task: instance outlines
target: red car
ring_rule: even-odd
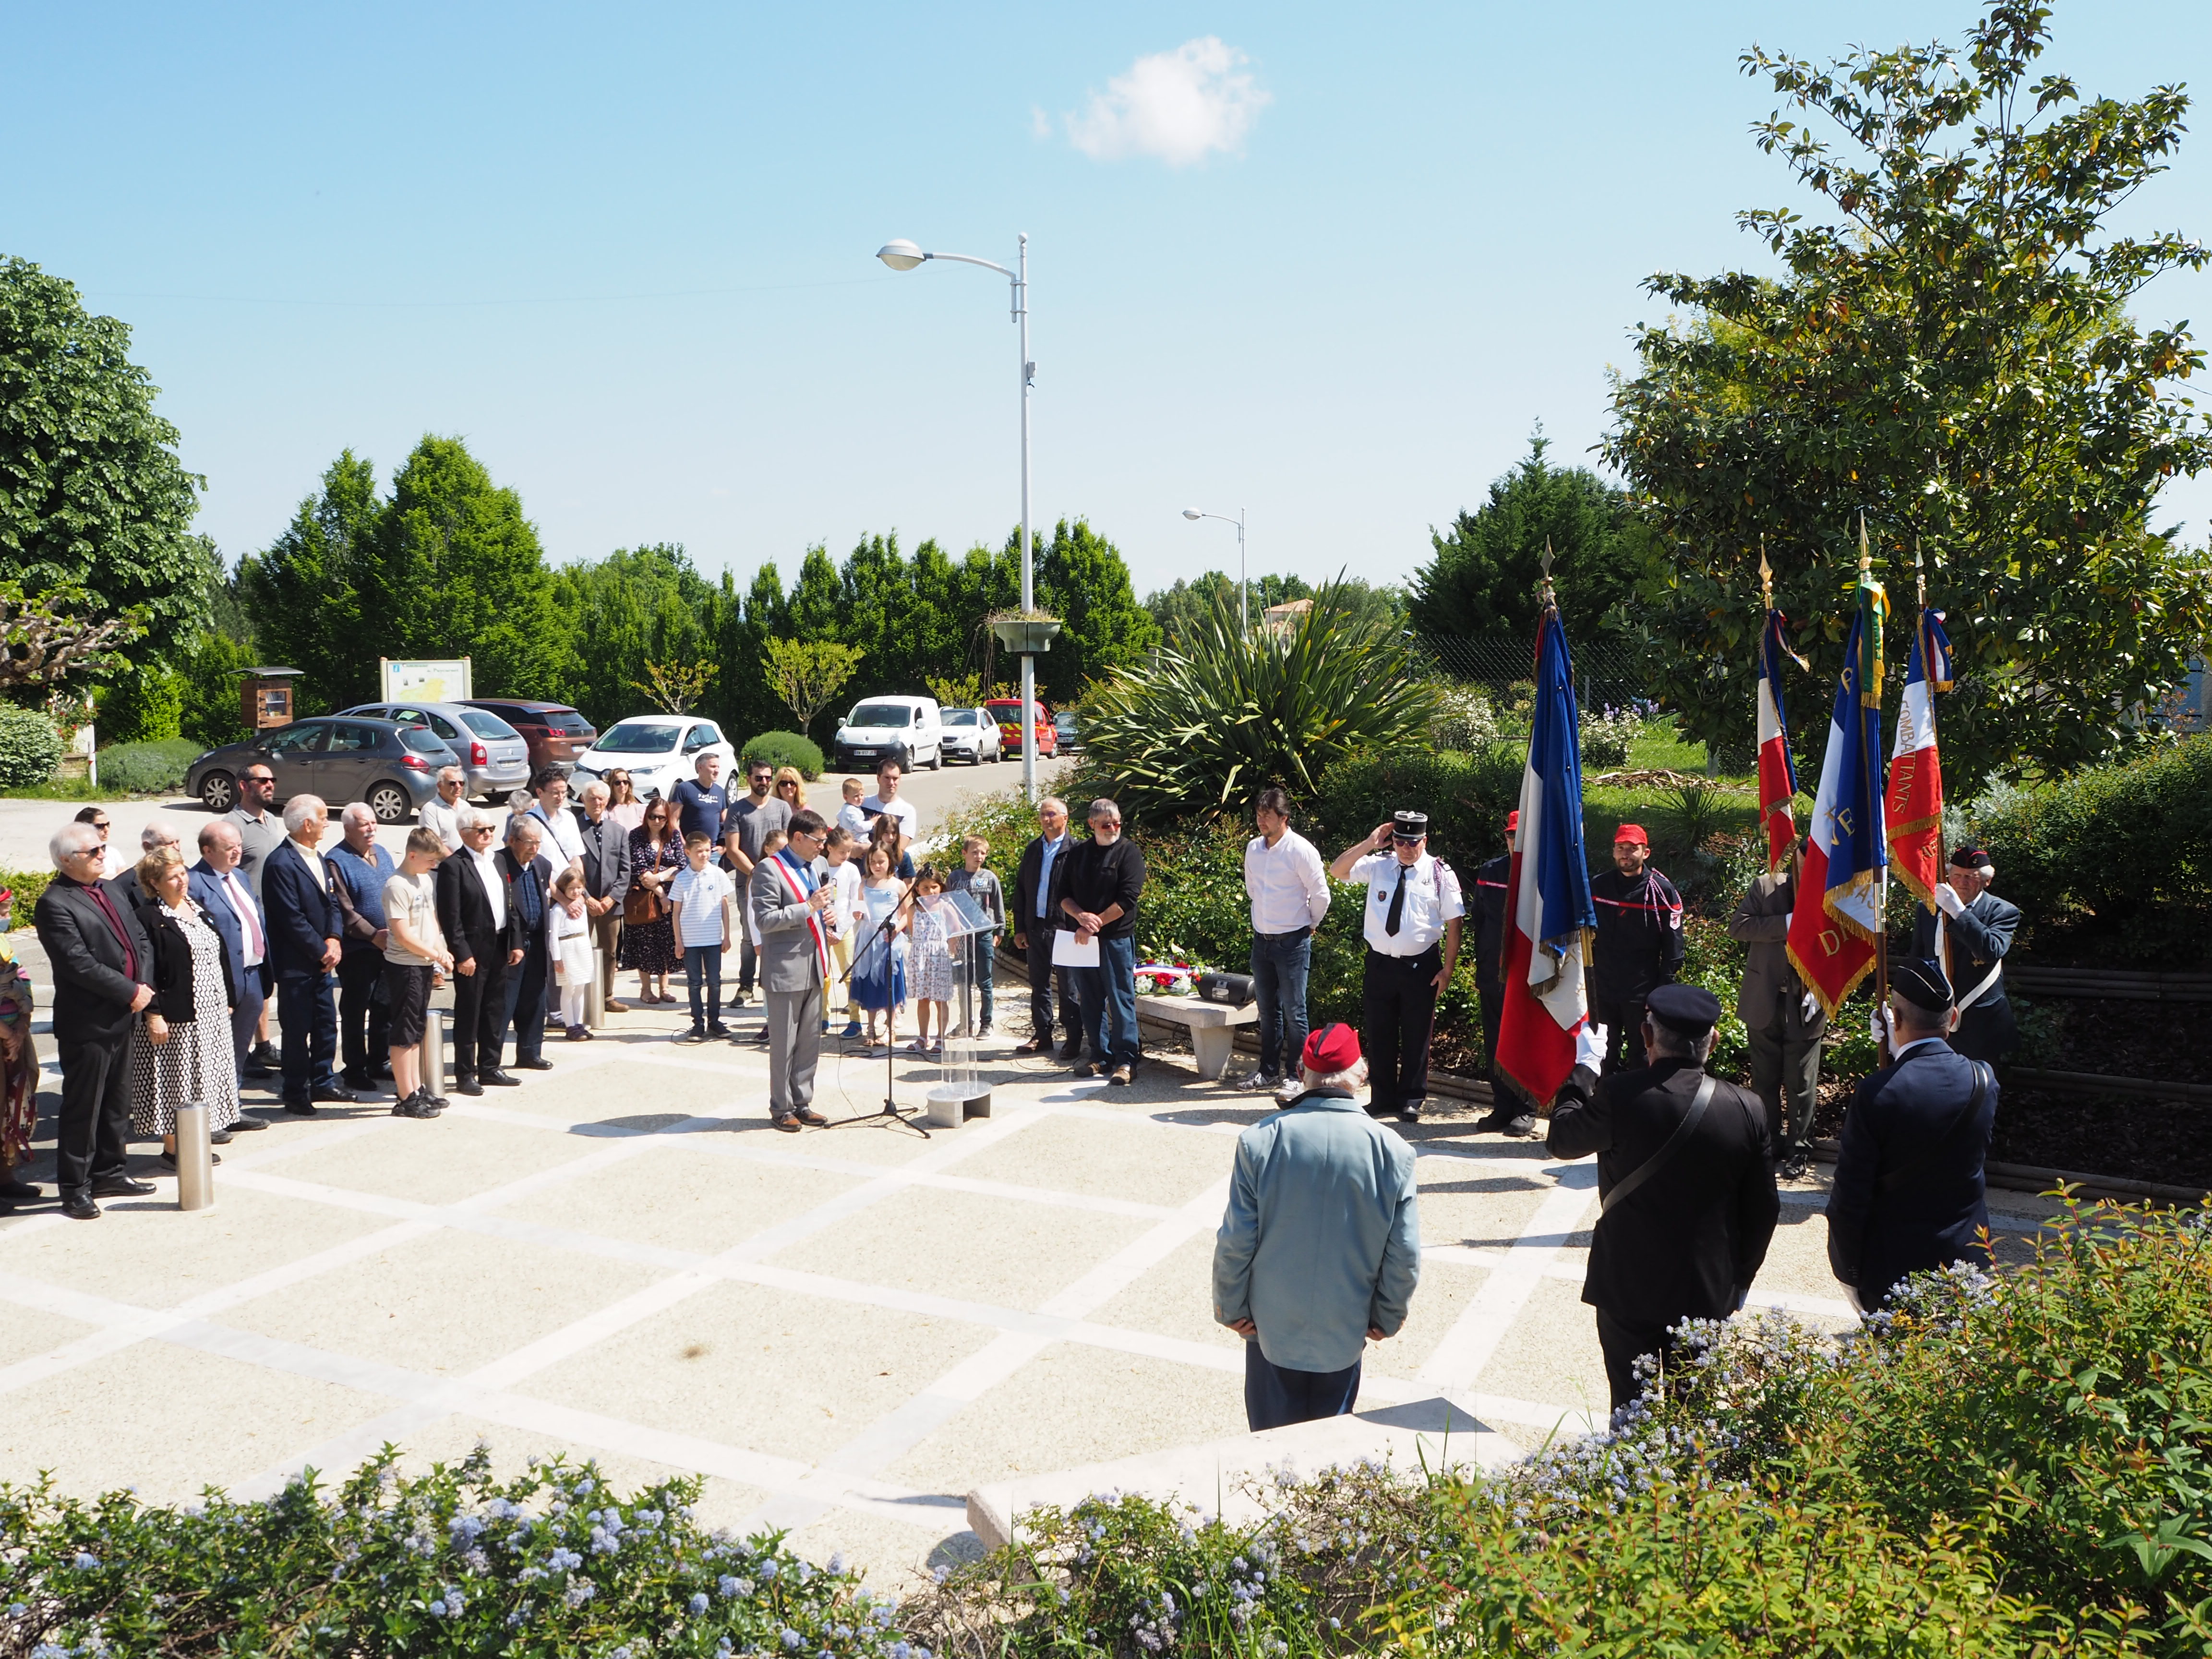
[[[526,742],[532,773],[547,765],[572,766],[576,757],[590,747],[598,733],[589,720],[570,706],[538,700],[496,698],[465,699],[467,705],[489,710],[514,727]]]
[[[1021,700],[1018,697],[990,700],[982,706],[1000,725],[1004,754],[1011,760],[1021,755]],[[1036,753],[1039,757],[1049,758],[1057,753],[1058,734],[1052,710],[1040,698],[1036,702]]]

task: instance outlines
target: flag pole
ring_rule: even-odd
[[[1888,1002],[1887,890],[1889,867],[1885,857],[1878,882],[1876,945],[1876,1017],[1879,1020]],[[1871,577],[1871,564],[1863,510],[1860,514],[1859,556],[1860,589],[1862,595]],[[1873,757],[1875,766],[1880,766],[1880,757]],[[1918,561],[1916,542],[1916,568]]]

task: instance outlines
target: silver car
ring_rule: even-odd
[[[301,720],[201,755],[188,771],[186,787],[211,812],[226,813],[237,805],[236,776],[252,764],[266,764],[273,776],[279,804],[300,793],[318,795],[335,810],[355,801],[366,802],[381,823],[398,823],[435,796],[435,774],[458,759],[450,748],[428,728],[373,718],[324,716]]]
[[[465,773],[465,795],[501,803],[515,788],[527,787],[531,773],[527,744],[522,735],[491,711],[453,702],[399,702],[355,707],[342,713],[390,720],[403,725],[427,726],[454,752]]]

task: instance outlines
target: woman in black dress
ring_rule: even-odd
[[[673,1003],[678,1000],[668,990],[668,976],[677,964],[667,886],[685,865],[682,839],[674,828],[674,812],[665,799],[656,797],[647,802],[643,819],[629,837],[631,882],[624,903],[618,965],[639,973],[641,1003]]]

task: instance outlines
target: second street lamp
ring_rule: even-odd
[[[1192,522],[1211,518],[1236,526],[1238,536],[1240,571],[1239,587],[1240,631],[1249,632],[1249,608],[1245,540],[1245,509],[1240,507],[1238,514],[1233,520],[1222,514],[1207,513],[1194,508],[1182,509],[1182,516]]]
[[[1018,234],[1018,267],[1012,270],[990,261],[965,255],[925,251],[911,240],[896,239],[882,246],[877,257],[893,270],[909,271],[928,261],[942,260],[975,265],[1003,275],[1010,281],[1012,315],[1018,325],[1020,363],[1021,573],[1021,611],[1025,618],[1035,611],[1033,544],[1030,525],[1030,398],[1036,365],[1029,357],[1026,262],[1026,233]],[[1033,653],[1026,650],[1021,653],[1023,718],[1023,783],[1025,799],[1033,805],[1037,798],[1036,771],[1036,702]]]

